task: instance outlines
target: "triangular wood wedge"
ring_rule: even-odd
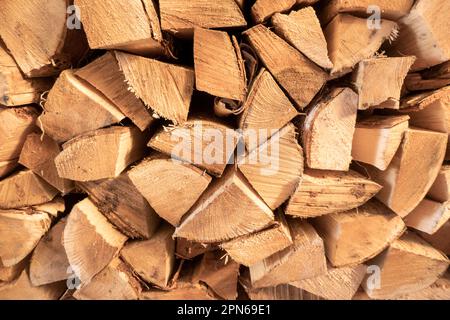
[[[190,68],[180,66],[142,57],[120,52],[116,52],[116,57],[119,63],[120,68],[123,72],[130,90],[138,97],[159,116],[172,121],[176,124],[185,122],[187,119],[195,80],[194,71]]]
[[[327,43],[314,9],[311,7],[307,7],[297,11],[292,11],[288,14],[275,14],[272,18],[272,23],[275,28],[276,33],[278,34],[312,61],[321,67],[327,69],[332,69],[333,65],[328,56],[328,52]]]
[[[189,282],[178,282],[176,286],[169,291],[155,290],[149,290],[142,293],[139,298],[141,300],[166,300],[170,301],[191,300],[218,300],[218,298],[206,285],[197,283],[193,284]]]
[[[88,198],[75,205],[68,217],[66,226],[63,235],[63,243],[71,268],[82,284],[86,284],[90,282],[92,278],[109,264],[122,247],[127,239],[123,234],[116,230],[98,210],[95,206]],[[95,257],[92,256],[92,252],[95,252]]]
[[[371,165],[381,170],[386,170],[396,153],[403,139],[405,131],[409,128],[409,116],[391,116],[387,117],[381,116],[371,116],[362,120],[357,122],[353,138],[352,153],[353,160],[363,162]]]
[[[135,127],[128,127],[114,126],[109,128],[94,131],[71,140],[63,145],[63,150],[55,159],[55,163],[60,177],[77,181],[91,181],[117,177],[129,165],[142,157],[145,147],[145,134]]]
[[[327,268],[323,242],[313,227],[305,221],[298,220],[289,220],[290,227],[293,241],[293,245],[255,264],[250,267],[250,275],[252,287],[254,288],[274,286],[314,277],[327,273]]]
[[[401,218],[379,202],[374,200],[369,202],[362,206],[353,210],[341,213],[336,213],[319,217],[314,220],[314,225],[324,241],[326,250],[327,257],[333,266],[339,267],[363,263],[380,253],[394,241],[402,235],[406,228]]]
[[[182,238],[176,238],[176,249],[175,253],[177,257],[186,260],[190,260],[203,254],[207,252],[216,250],[217,246],[213,244],[204,244],[192,241]]]
[[[323,70],[313,63],[302,54],[263,25],[258,25],[242,33],[253,48],[265,66],[272,74],[279,84],[284,88],[300,109],[306,107],[320,90],[327,80],[328,76]]]
[[[170,279],[174,270],[175,257],[174,253],[175,249],[175,241],[172,237],[174,231],[173,227],[165,224],[148,240],[132,242],[128,243],[121,251],[121,258],[130,266],[134,273],[140,276],[145,281],[161,288],[167,288]]]
[[[158,215],[174,226],[177,226],[186,212],[191,208],[208,186],[212,179],[210,176],[200,169],[192,165],[178,161],[162,156],[151,156],[132,168],[128,173],[129,178],[134,185],[145,198]]]
[[[284,12],[288,11],[296,4],[296,0],[280,0],[276,1],[264,0],[256,0],[251,8],[251,14],[254,22],[258,23],[262,23],[269,18],[274,14],[280,12]]]
[[[407,294],[401,296],[396,299],[401,300],[450,300],[450,289],[449,291],[450,283],[450,274],[448,271],[444,276],[440,278],[434,283],[430,286],[422,290]]]
[[[303,151],[297,141],[296,127],[292,124],[288,124],[263,144],[246,155],[238,161],[238,167],[253,187],[258,193],[269,207],[274,210],[284,203],[293,193],[301,181],[303,170]]]
[[[191,209],[175,232],[175,237],[182,237],[194,241],[208,243],[221,242],[232,239],[261,230],[273,223],[274,219],[273,213],[270,209],[256,193],[239,170],[230,166],[221,179],[214,181]]]
[[[350,163],[352,159],[351,154],[352,142],[354,133],[357,114],[357,106],[358,96],[350,88],[335,88],[324,99],[314,106],[307,116],[303,125],[303,144],[306,156],[306,163],[309,168],[325,170],[348,171]]]
[[[423,238],[428,242],[435,248],[441,251],[447,255],[450,255],[450,237],[448,236],[450,233],[450,222],[448,219],[447,222],[438,230],[433,234],[432,235],[422,232],[418,232],[422,238]]]
[[[423,199],[415,209],[404,218],[405,222],[407,226],[426,233],[429,234],[433,234],[437,232],[450,218],[450,203],[449,201],[442,203],[434,201],[427,199]]]
[[[332,213],[337,213],[353,209],[362,205],[372,198],[382,187],[376,183],[353,171],[343,172],[316,170],[306,169],[303,175],[302,181],[288,202],[286,208],[286,214],[303,218],[310,218]]]
[[[370,262],[371,264],[380,268],[377,274],[377,279],[371,279],[367,278],[363,283],[363,288],[370,298],[375,299],[391,299],[402,295],[419,291],[428,287],[434,283],[447,269],[450,263],[447,257],[442,254],[416,235],[411,233],[407,233],[391,245],[388,250]]]
[[[438,202],[445,202],[450,200],[450,165],[443,165],[435,181],[429,190],[427,196],[431,199]]]

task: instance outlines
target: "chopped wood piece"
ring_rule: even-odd
[[[438,202],[445,202],[450,200],[450,165],[443,165],[436,179],[431,187],[428,192],[427,196],[431,199]]]
[[[198,283],[194,284],[187,282],[177,283],[176,287],[169,291],[153,290],[146,291],[141,294],[139,298],[142,300],[174,300],[178,301],[185,300],[217,300],[217,297],[211,291],[207,286]]]
[[[397,300],[450,300],[450,289],[449,291],[450,283],[450,273],[447,272],[442,278],[440,278],[434,283],[430,286],[422,290],[400,296]]]
[[[381,170],[386,170],[394,157],[403,139],[405,131],[409,128],[409,116],[399,116],[384,117],[382,116],[371,116],[361,121],[357,122],[353,139],[352,156],[355,161],[360,161],[373,166]]]
[[[196,85],[197,90],[206,92],[214,96],[231,99],[239,101],[244,101],[246,94],[247,85],[244,64],[236,38],[234,36],[230,37],[226,32],[195,28],[194,35],[194,57]]]
[[[365,110],[372,107],[378,109],[388,108],[389,109],[399,109],[400,105],[400,97],[404,79],[415,60],[415,56],[396,57],[390,58],[378,57],[362,60],[357,66],[353,74],[353,83],[357,90],[359,97],[359,101],[358,106],[359,110]]]
[[[332,213],[342,212],[356,208],[362,205],[372,198],[382,187],[374,182],[353,171],[346,172],[326,171],[306,169],[303,176],[302,181],[289,201],[286,207],[286,214],[302,218],[310,218]]]
[[[367,19],[358,18],[347,14],[338,14],[327,26],[324,31],[328,46],[329,57],[333,64],[333,68],[331,74],[337,76],[350,72],[358,62],[364,59],[370,58],[381,46],[385,40],[393,38],[398,32],[398,28],[396,23],[388,20],[384,20],[380,21],[380,28],[371,30],[367,24]]]
[[[434,90],[450,85],[450,60],[441,64],[428,69],[426,69],[420,72],[412,73],[408,74],[405,80],[405,86],[408,91],[415,91]]]
[[[0,179],[6,176],[12,172],[14,171],[14,170],[17,166],[18,165],[17,160],[10,160],[6,161],[0,161]]]
[[[327,274],[312,278],[290,283],[295,286],[312,293],[312,294],[331,300],[351,300],[357,291],[366,273],[366,265],[356,265],[356,266],[337,268],[329,268]]]
[[[64,142],[82,134],[117,123],[124,119],[125,117],[112,102],[99,92],[91,85],[77,77],[72,70],[66,70],[60,75],[53,88],[51,89],[44,107],[44,112],[39,118],[39,123],[43,132],[59,143]],[[70,108],[66,107],[70,104]]]
[[[1,181],[0,182],[0,208],[7,209],[19,208],[41,204],[48,202],[54,199],[58,192],[57,190],[31,171],[27,170],[23,170],[16,173]]]
[[[307,7],[297,11],[293,11],[288,15],[276,13],[272,18],[272,23],[275,28],[276,33],[278,34],[307,57],[321,67],[327,69],[332,69],[333,65],[328,56],[328,52],[327,43],[314,9],[311,7]]]
[[[226,166],[232,159],[238,140],[238,134],[229,126],[214,120],[196,117],[191,119],[184,124],[179,126],[160,129],[151,139],[148,146],[165,154],[170,155],[172,159],[179,159],[191,163],[213,175],[220,177],[223,173]]]
[[[159,3],[161,22],[161,27],[163,31],[167,31],[178,36],[192,36],[194,27],[211,28],[226,28],[245,27],[247,23],[237,3],[233,0],[223,0],[219,2],[213,2],[209,0],[160,0]]]
[[[127,238],[113,227],[89,199],[85,199],[74,206],[67,220],[63,235],[63,243],[71,268],[82,284],[86,284],[90,282],[92,278],[108,265],[123,246]],[[95,259],[93,256],[95,252]]]
[[[176,256],[182,259],[190,260],[207,252],[212,251],[218,248],[214,245],[208,244],[204,244],[192,241],[182,238],[177,238],[176,241],[176,253],[175,251]]]
[[[380,268],[378,284],[371,281],[363,281],[363,287],[370,298],[381,299],[389,299],[398,297],[402,295],[419,291],[428,287],[434,283],[445,271],[449,265],[449,259],[417,236],[411,233],[407,233],[391,245],[386,252],[374,259],[371,264]]]
[[[253,20],[257,23],[261,23],[270,18],[274,14],[276,13],[289,11],[296,3],[296,0],[280,0],[276,1],[264,0],[256,0],[254,4],[251,8],[251,13]]]
[[[327,80],[328,76],[323,70],[313,63],[297,50],[291,46],[266,27],[262,25],[258,25],[244,32],[244,35],[266,67],[280,84],[284,88],[300,109],[306,107],[320,90]]]
[[[57,143],[47,136],[43,136],[36,133],[31,133],[27,138],[23,146],[21,154],[20,153],[19,163],[34,172],[55,188],[64,194],[69,193],[74,187],[73,182],[69,180],[60,178],[58,174],[54,160],[61,151],[60,147]]]
[[[174,256],[175,246],[175,241],[172,237],[174,230],[172,226],[165,224],[148,240],[132,242],[128,243],[121,251],[121,257],[132,269],[137,274],[145,281],[163,288],[167,287],[174,270],[175,254]]]
[[[193,92],[194,82],[194,71],[190,68],[179,66],[129,54],[120,52],[116,52],[116,57],[118,60],[120,68],[124,74],[130,90],[138,97],[159,116],[171,120],[176,124],[185,122],[188,116],[191,98]]]
[[[109,179],[92,182],[78,183],[79,187],[87,192],[91,200],[102,214],[123,233],[131,238],[142,238],[147,239],[151,237],[159,226],[160,219],[154,210],[136,188],[131,181],[128,171],[113,179]]]
[[[273,223],[274,219],[273,213],[270,209],[256,193],[252,188],[243,175],[236,169],[230,166],[221,179],[214,181],[191,209],[176,231],[174,236],[185,238],[189,240],[205,243],[221,242],[232,239],[261,230]]]
[[[4,267],[0,260],[0,286],[2,282],[11,282],[15,280],[21,275],[23,271],[27,266],[29,260],[30,259],[26,258],[20,262],[12,266],[8,267]]]
[[[65,204],[65,200],[64,199],[60,197],[56,197],[51,202],[43,203],[45,204],[31,206],[31,209],[35,211],[48,213],[51,217],[58,218],[60,213],[64,213],[66,208]]]
[[[407,226],[421,231],[429,234],[433,234],[437,232],[450,218],[450,202],[446,202],[442,203],[434,201],[427,199],[423,199],[415,209],[404,218],[405,222]]]
[[[289,300],[296,300],[294,301],[303,300],[321,300],[323,299],[308,292],[288,284],[281,284],[281,285],[256,289],[250,288],[246,290],[251,300],[280,300],[284,301]]]
[[[28,77],[43,77],[57,74],[62,70],[69,68],[77,63],[85,54],[88,48],[87,42],[81,28],[69,28],[70,20],[69,0],[56,0],[52,1],[42,0],[7,0],[0,3],[0,36],[23,72]]]
[[[84,286],[74,292],[73,297],[79,300],[137,300],[141,291],[141,287],[138,281],[133,277],[132,273],[124,263],[118,258],[114,258],[109,265],[94,277],[91,282]]]
[[[418,0],[413,7],[408,15],[402,18],[399,22],[401,30],[400,37],[393,44],[392,52],[403,56],[408,55],[412,55],[418,57],[411,70],[420,70],[437,65],[450,59],[450,42],[448,38],[448,29],[449,25],[448,18],[448,13],[450,9],[450,2],[446,1],[432,0]]]
[[[289,228],[282,212],[280,211],[276,216],[276,224],[264,230],[248,235],[243,236],[227,242],[223,243],[220,245],[234,261],[246,266],[251,266],[268,257],[288,247],[293,243]]]
[[[123,73],[120,69],[115,56],[109,52],[81,69],[78,70],[75,75],[83,79],[88,82],[114,103],[121,112],[135,123],[142,131],[149,127],[154,121],[146,107],[142,101],[136,97],[134,93],[128,90],[125,77]]]
[[[355,168],[368,175],[374,181],[382,185],[383,189],[376,195],[377,198],[400,216],[404,217],[410,213],[423,199],[439,173],[445,154],[447,142],[447,134],[440,133],[412,128],[405,131],[405,135],[403,141],[393,159],[387,169],[383,171],[369,165],[360,164],[360,166]]]
[[[68,142],[63,145],[63,150],[55,159],[56,166],[60,177],[77,181],[91,181],[116,177],[129,165],[142,157],[145,147],[145,135],[134,127],[123,127],[115,126],[109,128],[97,130],[93,132],[80,136]]]
[[[178,226],[182,218],[198,199],[208,186],[212,179],[209,175],[205,173],[201,170],[189,164],[173,160],[167,157],[159,156],[147,158],[129,171],[128,175],[130,180],[149,203],[158,215],[174,226]]]
[[[362,263],[379,254],[394,241],[402,235],[406,228],[401,218],[379,202],[375,201],[370,201],[364,205],[353,210],[341,213],[335,213],[314,219],[314,225],[320,235],[324,240],[327,257],[333,266],[339,267]]]
[[[352,159],[351,155],[352,143],[355,127],[357,112],[357,105],[358,97],[350,88],[336,88],[331,91],[329,95],[311,109],[307,116],[303,126],[303,145],[305,149],[306,159],[306,163],[309,168],[316,169],[342,171],[348,171],[350,163]]]
[[[269,207],[274,210],[283,204],[293,193],[301,181],[303,170],[303,151],[297,141],[297,135],[295,125],[289,124],[282,129],[263,144],[249,153],[239,160],[238,165],[241,171],[253,187]]]
[[[312,226],[306,222],[298,220],[289,220],[293,242],[293,245],[255,264],[250,267],[250,276],[253,289],[255,288],[274,286],[301,280],[325,274],[327,271],[326,261],[323,242]]]
[[[65,280],[69,277],[70,266],[62,241],[63,232],[66,225],[66,219],[62,219],[41,239],[33,253],[31,260],[29,272],[31,283],[35,286],[39,286]]]
[[[163,39],[156,9],[152,0],[134,0],[130,1],[116,0],[107,2],[87,0],[75,0],[75,5],[79,6],[81,14],[81,20],[88,39],[90,48],[95,49],[117,49],[143,55],[161,55],[164,51]]]
[[[450,255],[450,237],[448,236],[450,233],[450,222],[448,219],[447,222],[438,230],[433,234],[431,235],[428,234],[423,232],[418,232],[422,238],[423,238],[428,242],[435,248],[441,251],[447,255]]]

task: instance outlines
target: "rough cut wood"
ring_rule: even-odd
[[[8,160],[6,161],[0,161],[0,178],[6,177],[9,174],[14,171],[17,166],[18,165],[17,160]]]
[[[184,282],[178,282],[174,288],[169,291],[153,290],[149,290],[142,293],[139,298],[142,300],[175,300],[179,301],[188,300],[218,300],[218,297],[206,286],[202,284],[183,281]]]
[[[85,54],[88,48],[84,34],[80,29],[68,29],[68,7],[71,1],[65,0],[56,0],[52,1],[42,0],[7,0],[0,3],[0,35],[24,74],[28,77],[40,77],[53,75],[76,64]]]
[[[445,202],[450,200],[450,165],[443,165],[436,179],[428,192],[427,196],[431,199],[438,202]]]
[[[311,109],[306,118],[303,125],[303,134],[302,138],[306,157],[306,164],[309,168],[325,170],[348,171],[350,163],[352,159],[351,155],[352,143],[355,127],[357,112],[358,97],[350,88],[335,88],[328,95]]]
[[[353,160],[369,164],[381,170],[386,170],[394,157],[403,139],[405,131],[409,128],[409,117],[400,115],[387,117],[381,116],[371,116],[362,120],[357,122],[353,139],[352,154]]]
[[[323,299],[308,292],[288,284],[283,284],[283,285],[261,288],[247,288],[246,291],[249,296],[251,300],[267,300],[271,301],[276,300],[283,300],[281,301],[290,300],[296,301],[299,300],[323,300]]]
[[[242,33],[253,48],[267,69],[271,72],[274,77],[296,103],[298,108],[302,109],[307,106],[322,87],[328,79],[328,75],[320,68],[309,60],[301,53],[268,29],[268,28],[262,25],[258,25]]]
[[[437,232],[450,218],[450,205],[449,201],[442,203],[427,199],[423,199],[419,204],[414,210],[405,217],[405,222],[407,226],[421,231],[429,234],[433,234]]]
[[[440,278],[434,283],[430,286],[422,290],[407,294],[401,296],[396,299],[403,300],[450,300],[450,289],[449,291],[450,283],[450,274],[448,271],[444,276]]]
[[[270,209],[256,193],[239,170],[230,166],[221,179],[214,181],[187,214],[185,218],[176,230],[174,236],[181,237],[198,242],[207,243],[221,242],[232,239],[264,229],[273,223],[274,219],[273,213]]]
[[[176,124],[185,122],[188,116],[190,103],[194,85],[194,71],[190,68],[180,66],[142,57],[120,52],[116,52],[116,57],[119,63],[120,68],[124,74],[130,90],[145,103],[145,105],[152,109],[156,115],[171,120]]]
[[[63,150],[55,159],[55,163],[60,177],[77,181],[90,181],[116,177],[129,165],[142,157],[144,151],[145,141],[145,135],[134,127],[124,127],[114,126],[109,128],[97,130],[93,132],[83,135],[71,140],[63,145]],[[103,164],[100,167],[99,163]]]
[[[324,274],[327,272],[326,260],[324,250],[324,245],[322,240],[311,225],[298,219],[296,220],[289,220],[289,223],[293,240],[293,244],[285,249],[255,264],[250,267],[250,275],[252,287],[256,288],[274,286],[310,278]]]
[[[419,232],[420,236],[426,240],[428,242],[435,248],[441,251],[447,255],[450,255],[450,237],[448,236],[450,231],[450,221],[446,220],[448,221],[438,230],[433,234],[431,235],[423,232]]]
[[[225,0],[218,2],[213,2],[209,0],[160,0],[159,3],[161,22],[161,27],[163,31],[167,31],[176,35],[184,37],[192,35],[194,27],[211,28],[226,28],[245,27],[247,23],[237,3],[233,0]]]
[[[192,241],[182,238],[176,238],[176,246],[175,253],[177,257],[186,260],[190,260],[195,258],[207,252],[212,251],[217,249],[217,246],[210,244],[204,244]]]
[[[312,61],[321,67],[327,69],[332,69],[333,65],[328,56],[328,52],[327,43],[318,19],[314,10],[312,7],[307,7],[297,11],[293,11],[288,15],[276,13],[272,18],[272,23],[277,34],[278,34]]]
[[[331,74],[337,76],[350,72],[358,62],[364,59],[369,58],[379,49],[385,40],[394,38],[398,31],[396,23],[388,20],[382,20],[380,29],[370,30],[367,25],[367,19],[363,19],[346,14],[338,14],[327,26],[324,31],[325,37],[328,44],[328,50],[330,59],[333,64],[333,68]]]
[[[257,23],[262,23],[276,13],[289,11],[296,3],[296,0],[281,0],[277,1],[263,0],[256,0],[251,9],[251,13],[253,20]]]
[[[27,266],[29,262],[29,258],[25,258],[20,262],[12,266],[8,267],[3,266],[0,260],[0,283],[3,282],[11,282],[15,280],[20,276],[22,272]]]
[[[94,61],[76,72],[76,76],[81,78],[88,82],[112,101],[123,114],[133,121],[133,123],[143,131],[155,122],[142,101],[132,92],[128,88],[124,74],[120,69],[117,61],[113,53],[109,52]]]
[[[98,210],[95,206],[88,198],[75,205],[68,217],[66,226],[63,235],[63,244],[72,270],[80,280],[82,284],[86,284],[90,282],[92,278],[108,265],[119,251],[127,239],[123,234],[116,230]],[[92,255],[95,251],[95,260]]]
[[[194,33],[194,59],[195,67],[196,89],[210,94],[219,97],[231,99],[239,101],[244,101],[246,94],[247,85],[244,64],[236,38],[234,36],[230,37],[226,32],[211,30],[200,28],[195,28]]]
[[[376,183],[353,171],[345,172],[327,171],[306,169],[303,175],[302,181],[288,202],[286,208],[286,214],[302,218],[310,218],[332,213],[344,212],[361,206],[374,196],[383,187]]]
[[[64,194],[68,193],[73,189],[74,185],[72,181],[65,179],[59,177],[54,160],[61,151],[60,147],[57,143],[47,136],[43,136],[36,133],[31,133],[27,138],[23,146],[19,159],[19,163],[33,172],[38,175],[55,188]]]
[[[418,0],[415,4],[408,15],[402,18],[399,22],[401,29],[400,37],[393,44],[392,52],[401,55],[412,55],[418,57],[411,70],[421,70],[450,60],[450,42],[448,38],[448,29],[450,25],[448,18],[448,12],[450,9],[450,4],[448,1],[430,0]]]
[[[409,73],[405,80],[405,86],[408,91],[415,91],[434,90],[450,85],[450,60],[441,64],[425,70],[421,72]]]
[[[143,55],[160,55],[164,53],[164,44],[157,12],[154,4],[152,0],[134,0],[130,1],[116,0],[106,2],[87,0],[75,0],[75,5],[79,6],[81,13],[81,20],[88,39],[90,48],[95,49],[117,49]]]
[[[158,215],[174,226],[177,226],[186,212],[191,208],[208,186],[212,179],[209,175],[192,165],[174,160],[163,156],[150,156],[129,171],[128,176],[131,181],[148,202]]]
[[[380,275],[379,288],[370,285],[371,281],[363,281],[363,287],[370,298],[383,299],[388,299],[395,298],[402,295],[419,291],[428,287],[436,281],[445,271],[449,265],[449,259],[417,236],[411,233],[407,233],[401,238],[394,242],[384,254],[380,255],[371,262],[374,265],[378,265],[381,270]]]
[[[400,105],[400,96],[404,80],[408,72],[415,60],[415,56],[407,56],[403,57],[377,57],[363,60],[357,65],[353,75],[353,82],[359,96],[359,101],[358,106],[359,110],[365,110],[369,108],[384,109],[384,108],[393,109],[399,109]]]

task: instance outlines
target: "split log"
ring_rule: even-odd
[[[194,57],[196,85],[197,90],[209,93],[214,96],[235,100],[243,102],[246,96],[247,84],[244,64],[239,46],[235,37],[230,37],[226,32],[195,28],[194,33]]]
[[[287,12],[296,4],[296,0],[281,0],[277,1],[263,0],[256,0],[251,9],[251,14],[254,21],[256,24],[262,23],[271,17],[274,13]]]
[[[251,300],[261,300],[266,301],[283,300],[281,301],[291,300],[295,301],[302,300],[323,300],[321,298],[308,292],[288,284],[284,284],[276,286],[261,288],[250,288],[246,291],[249,296]]]
[[[136,274],[145,281],[161,288],[167,288],[174,269],[175,257],[174,253],[175,249],[175,241],[172,237],[174,230],[172,226],[165,224],[148,240],[128,243],[121,251],[121,257],[131,268],[135,274]]]
[[[448,21],[448,13],[450,9],[450,3],[446,1],[444,2],[437,0],[418,0],[415,4],[408,15],[402,18],[399,22],[401,30],[400,37],[393,44],[392,52],[401,55],[412,55],[418,57],[411,70],[421,70],[450,60],[450,43],[447,32],[449,24]]]
[[[6,161],[0,161],[0,179],[5,177],[15,170],[18,164],[17,160],[8,160]]]
[[[303,175],[302,181],[287,204],[286,209],[286,214],[302,218],[309,218],[316,217],[332,213],[344,212],[361,206],[373,197],[383,187],[374,182],[353,171],[346,172],[326,171],[306,169]]]
[[[72,181],[65,179],[59,177],[56,166],[54,161],[57,155],[61,152],[61,148],[57,143],[47,136],[43,136],[36,133],[29,134],[23,146],[19,159],[19,163],[34,173],[38,175],[55,188],[64,194],[68,193],[75,187]]]
[[[190,103],[194,85],[194,71],[190,68],[179,66],[121,52],[116,52],[116,57],[119,63],[120,68],[124,74],[130,90],[135,93],[137,97],[141,98],[145,105],[152,109],[156,115],[172,121],[176,124],[185,122],[188,116]]]
[[[386,252],[374,259],[371,264],[380,267],[379,280],[374,283],[371,281],[363,281],[363,287],[370,298],[381,299],[390,299],[398,297],[402,295],[419,291],[428,287],[434,283],[447,269],[449,265],[449,259],[417,236],[411,233],[408,233],[393,243]]]
[[[230,166],[221,179],[214,181],[187,214],[185,218],[176,230],[174,236],[185,238],[189,240],[205,243],[223,242],[229,240],[264,229],[273,223],[274,219],[273,213],[270,209],[256,193],[239,170]]]
[[[450,200],[450,165],[443,165],[435,181],[429,190],[427,196],[431,199],[438,202],[445,202]]]
[[[118,109],[126,116],[138,127],[143,131],[153,124],[154,120],[141,100],[136,97],[135,94],[128,90],[125,77],[119,66],[114,54],[109,52],[76,72],[75,75],[86,81],[102,93],[117,106]]]
[[[298,108],[302,109],[307,106],[322,87],[328,79],[328,75],[320,68],[309,60],[301,53],[268,29],[268,28],[262,25],[258,25],[242,33],[264,64],[278,82],[287,92],[297,105]]]
[[[68,217],[66,226],[63,235],[63,244],[72,270],[79,279],[83,285],[90,282],[92,278],[108,265],[123,246],[127,238],[113,227],[88,198],[75,205]],[[92,255],[95,251],[95,260]]]
[[[449,201],[442,203],[434,201],[427,199],[423,199],[415,209],[404,218],[405,222],[407,226],[423,232],[429,234],[433,234],[437,232],[450,218],[450,203]]]
[[[255,264],[250,267],[250,275],[252,287],[256,288],[274,286],[314,277],[325,274],[327,270],[323,241],[322,240],[311,225],[298,219],[299,220],[289,220],[293,242],[293,245]]]
[[[353,159],[373,166],[381,170],[386,170],[394,157],[403,139],[405,132],[409,128],[408,116],[399,115],[387,117],[379,116],[372,116],[357,122],[353,138],[352,155]]]
[[[440,278],[434,283],[430,286],[422,290],[404,295],[400,296],[397,300],[450,300],[450,289],[449,291],[450,283],[450,273],[447,272],[442,278]]]
[[[178,258],[186,260],[190,260],[195,258],[207,252],[216,250],[218,248],[214,245],[210,244],[204,244],[192,241],[182,238],[176,238],[176,246],[175,253]]]
[[[450,60],[441,64],[425,70],[421,72],[411,73],[406,77],[405,82],[405,86],[408,91],[417,91],[434,90],[450,85]]]
[[[324,69],[332,69],[333,65],[328,56],[328,52],[327,43],[318,19],[314,10],[311,6],[297,11],[292,11],[289,15],[279,14],[275,14],[272,18],[272,23],[277,34],[278,34],[312,61]]]
[[[93,132],[83,135],[71,140],[63,145],[63,150],[55,159],[55,163],[60,177],[77,181],[91,181],[117,177],[128,165],[143,157],[145,142],[145,135],[134,127],[126,127],[114,126],[109,128],[97,130]]]
[[[59,77],[49,94],[44,106],[44,113],[39,117],[39,121],[42,131],[58,143],[64,142],[73,138],[79,135],[117,123],[126,118],[115,105],[91,85],[76,76],[72,70],[65,70]],[[70,108],[66,107],[70,104]]]
[[[24,74],[28,77],[41,77],[54,75],[76,64],[85,54],[88,49],[87,42],[81,28],[68,28],[68,21],[71,17],[67,12],[71,1],[65,0],[56,0],[52,1],[42,0],[7,0],[0,3],[0,35]]]
[[[158,215],[174,226],[178,226],[182,218],[195,203],[211,182],[212,178],[201,170],[189,164],[173,160],[167,157],[155,155],[143,160],[141,163],[131,169],[128,174],[129,178],[134,185],[145,198]]]
[[[384,20],[380,21],[380,28],[372,30],[367,27],[367,19],[363,19],[346,14],[338,14],[327,26],[324,31],[325,37],[328,44],[328,50],[330,59],[333,64],[332,75],[337,77],[352,71],[357,63],[364,59],[370,58],[373,54],[377,52],[385,40],[390,39],[394,39],[398,32],[398,27],[396,23],[388,20]]]
[[[218,2],[212,2],[209,0],[160,0],[159,5],[161,21],[161,27],[163,31],[167,31],[177,36],[185,37],[192,36],[194,27],[198,27],[215,29],[222,28],[232,28],[245,27],[247,23],[237,3],[233,0],[225,0]]]
[[[29,262],[28,256],[20,262],[12,266],[8,267],[3,266],[0,260],[0,286],[2,282],[11,282],[15,280],[21,275],[23,271],[27,266]]]
[[[428,242],[435,248],[441,251],[447,255],[450,255],[450,237],[448,236],[450,231],[450,221],[446,220],[448,221],[438,230],[433,234],[431,235],[423,232],[419,232],[420,236],[426,240]]]
[[[326,254],[328,259],[334,267],[340,267],[362,263],[376,256],[402,235],[406,228],[401,218],[378,201],[370,201],[364,205],[353,210],[341,213],[335,213],[316,218],[313,223],[318,232],[323,239],[325,244]]]
[[[217,300],[218,298],[213,294],[209,288],[202,284],[193,284],[189,282],[184,282],[180,283],[177,283],[176,287],[169,291],[153,290],[149,290],[144,292],[140,295],[139,299],[144,300],[171,300],[175,301],[192,300]]]
[[[358,97],[350,88],[336,88],[329,93],[323,100],[313,107],[306,117],[303,127],[303,144],[306,156],[306,163],[309,168],[325,170],[348,171],[351,160],[351,155],[352,143],[355,127],[357,112]]]
[[[415,56],[407,56],[403,57],[377,57],[363,60],[357,65],[353,75],[353,83],[359,96],[358,110],[365,110],[369,108],[382,109],[386,108],[391,109],[399,109],[401,92],[404,80],[415,60]]]

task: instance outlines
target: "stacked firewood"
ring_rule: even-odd
[[[0,299],[450,299],[450,220],[450,152],[448,141],[450,125],[450,1],[432,0],[219,0],[0,0]]]

